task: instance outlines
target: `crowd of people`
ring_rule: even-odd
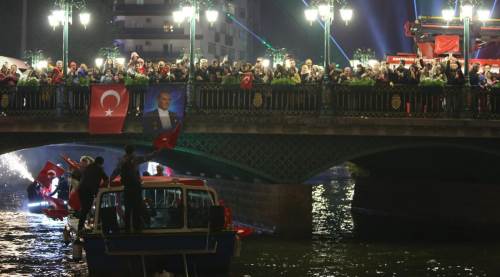
[[[23,72],[19,71],[16,65],[2,65],[0,72],[0,85],[8,86],[25,85],[31,81],[38,85],[86,85],[98,83],[105,84],[117,83],[134,84],[137,80],[144,84],[152,84],[166,82],[187,82],[189,75],[189,61],[184,59],[173,62],[160,61],[156,63],[142,59],[137,52],[133,52],[127,64],[120,64],[109,58],[101,67],[89,67],[85,64],[69,63],[67,76],[63,76],[63,61],[57,61],[54,66],[49,64],[47,68],[29,69]],[[361,81],[369,85],[409,84],[414,85],[431,82],[453,85],[464,85],[466,80],[459,60],[450,55],[444,61],[434,60],[425,63],[423,59],[408,65],[402,59],[399,65],[391,65],[384,61],[373,63],[369,65],[357,64],[354,68],[348,67],[341,69],[335,64],[331,64],[327,70],[329,81],[335,84],[346,84]],[[289,57],[285,61],[285,65],[279,64],[274,68],[266,64],[263,59],[257,59],[254,64],[238,61],[233,62],[214,60],[210,62],[206,59],[201,59],[196,63],[194,76],[197,82],[206,82],[228,84],[237,84],[245,76],[251,79],[251,83],[276,84],[286,79],[286,84],[301,84],[322,82],[325,77],[325,70],[323,66],[315,65],[311,59],[307,59],[301,66],[294,59]],[[498,73],[493,72],[490,65],[472,64],[469,73],[470,85],[475,86],[499,86]]]

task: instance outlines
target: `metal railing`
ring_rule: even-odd
[[[335,115],[342,116],[390,117],[450,117],[457,116],[461,109],[462,88],[458,87],[418,87],[414,86],[360,87],[336,86],[332,88],[331,100],[332,111]]]
[[[89,101],[89,88],[76,86],[41,86],[37,87],[0,87],[0,95],[1,99],[0,110],[4,113],[11,115],[38,116],[53,116],[63,112],[75,116],[82,116],[88,113]]]
[[[257,85],[253,86],[252,89],[241,89],[239,85],[222,86],[217,84],[200,84],[195,86],[194,105],[197,112],[205,113],[230,114],[270,114],[274,113],[293,114],[315,114],[320,112],[321,104],[321,88],[314,85],[283,86]]]
[[[191,93],[188,113],[231,115],[271,115],[275,114],[290,115],[326,115],[344,117],[411,117],[434,118],[471,118],[500,119],[500,88],[485,89],[478,87],[467,88],[463,87],[375,86],[370,87],[335,85],[326,90],[319,84],[289,86],[256,84],[250,89],[242,89],[237,85],[224,85],[208,83],[197,83]],[[66,86],[41,86],[39,87],[0,87],[0,112],[12,116],[74,116],[87,117],[90,105],[90,87]],[[142,117],[148,87],[127,87],[130,97],[128,113],[129,117]],[[172,84],[183,89],[187,87],[184,83]]]

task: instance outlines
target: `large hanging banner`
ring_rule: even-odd
[[[116,84],[112,85],[96,85],[92,86],[91,97],[91,104],[89,118],[89,132],[92,134],[119,134],[122,132],[129,105],[129,96],[126,87],[121,84]]]
[[[161,85],[155,85],[149,87],[145,97],[143,123],[143,133],[152,137],[154,146],[158,149],[165,148],[171,149],[174,148],[182,125],[185,113],[186,93],[186,87],[183,85],[174,85],[165,84]]]
[[[459,36],[455,35],[440,35],[435,37],[435,46],[434,50],[435,54],[455,53],[460,51],[460,40]]]

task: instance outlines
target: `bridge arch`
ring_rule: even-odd
[[[377,147],[358,152],[350,153],[343,157],[336,157],[326,163],[323,167],[316,169],[307,175],[307,179],[312,178],[323,172],[324,172],[333,167],[347,162],[352,162],[357,165],[366,166],[366,160],[373,158],[373,157],[392,153],[403,150],[420,152],[419,151],[432,149],[437,150],[454,150],[462,152],[471,152],[487,156],[495,157],[500,164],[500,149],[491,147],[490,145],[482,145],[466,144],[454,142],[420,142],[407,142],[399,144]]]
[[[306,135],[243,134],[183,133],[180,137],[175,151],[170,151],[167,155],[183,160],[185,171],[189,171],[189,163],[199,161],[198,166],[214,166],[213,176],[209,176],[209,172],[200,170],[199,173],[205,173],[207,177],[214,177],[222,171],[230,173],[223,177],[231,179],[236,176],[241,175],[246,180],[252,181],[258,179],[264,182],[287,184],[299,184],[335,165],[348,161],[360,161],[368,157],[408,149],[451,148],[465,151],[500,156],[500,141],[496,139],[466,138],[366,136]],[[75,143],[115,147],[120,149],[127,144],[134,144],[146,151],[151,151],[151,140],[139,134],[128,134],[105,136],[92,136],[86,133],[56,134],[52,133],[3,133],[0,154],[30,147],[62,143]]]

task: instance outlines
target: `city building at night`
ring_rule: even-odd
[[[174,59],[181,58],[189,52],[189,23],[178,24],[174,22],[173,12],[181,6],[181,1],[175,0],[116,0],[114,7],[114,32],[115,44],[118,45],[123,54],[127,55],[134,51],[139,52],[141,56],[150,59]],[[208,22],[202,11],[197,22],[196,39],[196,55],[207,59],[222,58],[226,56],[231,60],[239,59],[244,60],[254,57],[254,42],[246,31],[233,21],[233,19],[246,26],[258,27],[259,21],[259,1],[241,0],[236,0],[223,4],[221,0],[216,7],[219,13],[218,20],[212,24]]]

